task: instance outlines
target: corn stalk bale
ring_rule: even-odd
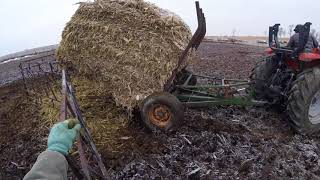
[[[147,96],[155,92],[162,91],[165,83],[171,75],[173,70],[176,66],[182,51],[187,45],[191,37],[191,33],[189,27],[176,15],[153,5],[142,0],[95,0],[97,1],[81,3],[78,9],[64,29],[62,36],[62,40],[57,51],[57,59],[68,67],[72,67],[76,71],[77,75],[88,79],[87,86],[98,89],[95,93],[110,94],[116,105],[131,109]],[[89,84],[93,79],[95,83]]]

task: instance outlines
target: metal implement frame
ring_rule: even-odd
[[[186,81],[181,85],[176,85],[172,94],[176,96],[185,107],[191,107],[189,108],[198,107],[204,107],[220,105],[236,105],[240,106],[263,105],[267,102],[253,100],[251,94],[244,96],[234,96],[245,90],[246,90],[246,86],[250,86],[251,82],[247,80],[231,79],[223,79],[214,77],[199,75],[190,74]],[[205,85],[188,85],[190,81],[194,77],[212,82]]]
[[[63,68],[62,73],[62,94],[60,114],[60,121],[63,121],[70,117],[76,118],[79,122],[82,128],[80,133],[77,138],[77,144],[78,152],[80,157],[80,161],[82,173],[80,171],[75,165],[73,158],[69,156],[67,158],[69,164],[75,176],[79,179],[86,179],[91,180],[92,174],[102,179],[110,179],[107,174],[107,172],[102,160],[101,156],[98,151],[92,139],[91,134],[83,117],[71,84],[68,81],[66,72]],[[90,163],[95,163],[98,168],[91,166]],[[99,171],[94,170],[99,168]]]
[[[212,105],[253,105],[262,104],[262,102],[252,100],[251,96],[243,97],[234,97],[234,95],[238,93],[239,89],[235,90],[234,87],[249,85],[251,82],[244,80],[220,79],[213,77],[190,74],[186,81],[181,85],[175,85],[174,82],[177,77],[178,73],[182,71],[186,67],[182,67],[186,60],[189,52],[193,50],[197,50],[199,46],[206,34],[206,21],[205,16],[202,9],[198,1],[195,1],[196,8],[198,24],[198,28],[191,39],[186,48],[182,53],[179,59],[177,66],[173,71],[171,76],[166,83],[164,87],[164,92],[169,92],[176,96],[180,100],[184,106],[191,107],[204,107]],[[218,81],[221,83],[215,83],[203,86],[192,86],[188,85],[190,81],[193,77]],[[209,91],[213,89],[220,91],[220,93],[213,93]]]

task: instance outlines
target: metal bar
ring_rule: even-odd
[[[72,109],[76,115],[77,119],[79,120],[80,124],[84,130],[85,133],[83,135],[88,141],[90,146],[89,146],[94,153],[94,154],[96,157],[101,171],[104,178],[105,179],[110,179],[107,174],[107,172],[102,160],[101,156],[97,150],[97,149],[91,137],[90,131],[87,128],[86,124],[82,115],[77,101],[73,92],[71,84],[70,86],[69,84],[67,89],[70,96],[71,105]]]
[[[62,98],[61,102],[60,115],[60,119],[61,121],[66,120],[67,114],[67,88],[66,77],[66,73],[64,69],[62,72],[62,89],[61,94],[62,94],[61,98]]]
[[[206,85],[198,86],[194,86],[186,85],[188,86],[180,85],[175,86],[179,88],[192,89],[207,89],[218,88],[233,87],[241,86],[250,85],[250,83],[246,83],[248,82],[244,83],[233,84],[221,85]]]
[[[82,141],[80,135],[80,133],[77,137],[77,147],[79,152],[81,167],[82,165],[83,173],[84,173],[87,180],[91,180],[91,179],[88,167],[88,163],[85,157],[85,153],[83,148]]]
[[[190,74],[187,79],[184,83],[184,84],[182,85],[187,86],[191,79],[193,75],[191,74]]]
[[[75,160],[69,155],[64,157],[66,158],[66,159],[69,165],[71,170],[75,176],[78,180],[82,180],[83,178],[83,177],[78,169],[74,164],[76,164]]]
[[[202,8],[201,10],[203,18],[202,23],[203,28],[202,33],[200,39],[201,39],[195,48],[198,49],[198,48],[200,45],[200,44],[204,38],[206,34],[207,29],[206,28],[206,19],[204,13],[202,12]]]
[[[210,76],[203,75],[193,74],[193,76],[202,78],[206,79],[221,80],[224,78],[221,78]],[[232,82],[251,82],[249,80],[237,79],[225,79],[225,81]]]
[[[224,105],[230,105],[243,106],[260,105],[262,104],[258,102],[260,101],[254,101],[247,99],[237,98],[233,98],[231,99],[224,99],[213,101],[202,101],[186,102],[182,102],[183,105],[190,108],[205,107],[211,106]]]
[[[62,73],[62,97],[60,115],[60,120],[66,120],[68,113],[68,108],[72,116],[77,118],[79,121],[83,131],[82,130],[77,139],[77,146],[80,158],[81,167],[86,179],[91,180],[90,171],[90,167],[86,158],[85,154],[84,145],[86,145],[88,149],[96,160],[100,170],[102,174],[102,179],[111,179],[107,175],[106,169],[102,161],[101,155],[99,154],[91,136],[89,129],[88,129],[80,110],[79,106],[73,91],[72,86],[68,84],[66,71],[63,68]],[[68,157],[67,159],[70,166],[75,175],[80,174],[78,170],[72,162],[72,158]],[[83,176],[79,176],[78,179],[83,179]],[[98,174],[95,171],[94,174]]]
[[[29,96],[28,90],[26,82],[25,73],[24,75],[24,70],[21,63],[20,64],[19,66],[22,77],[25,90],[27,96]]]
[[[66,120],[67,116],[67,93],[66,74],[64,70],[62,72],[62,98],[61,102],[60,117],[60,121],[62,121]],[[66,159],[72,171],[78,180],[83,179],[83,177],[79,171],[74,165],[75,163],[73,159],[69,154],[68,156],[67,154]]]
[[[206,23],[204,14],[202,8],[200,8],[199,2],[196,2],[196,6],[198,21],[198,26],[200,27],[200,31],[199,38],[197,38],[197,39],[193,45],[193,48],[198,49],[199,46],[205,36],[206,32]]]
[[[191,101],[191,102],[195,101],[199,102],[197,101],[215,101],[221,99],[221,98],[214,97],[204,96],[193,95],[181,94],[183,95],[179,95],[175,96],[182,102],[187,101],[187,102]]]
[[[189,92],[192,94],[197,94],[205,96],[213,97],[217,97],[217,94],[213,94],[206,92],[202,91],[198,91],[182,88],[178,88],[181,90]]]
[[[68,87],[67,83],[66,74],[65,70],[62,70],[62,100],[60,118],[61,120],[66,119],[67,115],[67,109],[69,103],[69,107],[71,107],[67,97],[68,93]],[[78,135],[77,140],[77,146],[79,151],[80,161],[83,171],[85,175],[86,179],[91,180],[89,172],[87,163],[85,158],[83,149],[82,145],[81,140]],[[72,114],[75,114],[75,112],[71,109]],[[73,166],[72,164],[71,166]],[[73,171],[75,171],[74,169]]]
[[[166,92],[170,91],[170,90],[172,83],[176,77],[177,74],[186,59],[187,56],[190,50],[191,49],[197,47],[197,44],[201,43],[202,40],[204,36],[201,34],[205,34],[206,33],[202,31],[206,30],[201,26],[205,23],[202,22],[205,21],[204,15],[203,14],[200,8],[199,2],[197,0],[196,2],[196,6],[198,22],[198,27],[184,51],[182,53],[178,61],[177,66],[172,72],[172,74],[170,78],[167,81],[164,86],[164,91]]]

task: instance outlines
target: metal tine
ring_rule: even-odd
[[[49,62],[23,62],[19,64],[19,67],[22,78],[25,91],[27,96],[33,96],[41,98],[40,94],[44,92],[49,99],[59,102],[59,101],[52,87],[55,82],[55,75],[53,75],[59,73],[59,69],[56,61],[53,61]],[[40,76],[44,76],[40,79],[35,79]]]
[[[200,44],[205,36],[206,32],[206,22],[204,14],[202,11],[202,10],[201,8],[202,20],[201,19],[202,24],[201,26],[202,26],[201,34],[199,38],[199,43],[198,41],[195,47],[195,49],[199,49],[197,48],[201,45]]]
[[[196,1],[196,7],[198,23],[198,27],[196,31],[192,37],[186,48],[182,53],[179,59],[177,66],[173,71],[171,76],[166,83],[164,87],[164,91],[170,91],[170,90],[172,83],[181,67],[181,66],[186,59],[187,56],[191,48],[194,48],[200,46],[196,44],[200,44],[205,34],[205,28],[202,26],[206,24],[202,22],[205,21],[203,12],[202,11],[200,8],[199,1]]]
[[[201,35],[202,29],[203,29],[202,24],[203,26],[202,22],[203,18],[202,17],[202,8],[201,10],[200,5],[198,1],[196,3],[196,10],[198,23],[198,27],[197,31],[198,31],[197,35],[195,39],[196,39],[194,43],[192,45],[193,48],[197,48],[196,47],[199,42],[198,37],[202,36]]]
[[[206,23],[204,14],[202,8],[199,8],[198,11],[198,21],[199,25],[198,25],[200,28],[199,32],[200,31],[199,39],[198,37],[197,40],[194,45],[194,48],[197,49],[198,49],[199,46],[205,36],[206,32]]]

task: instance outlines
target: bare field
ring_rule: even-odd
[[[320,139],[316,137],[305,137],[294,133],[287,124],[286,117],[276,112],[269,107],[262,108],[230,106],[226,107],[215,107],[203,109],[190,109],[186,111],[184,125],[176,132],[169,134],[154,134],[149,132],[138,122],[133,122],[118,130],[118,135],[115,140],[124,146],[117,152],[107,149],[100,149],[106,164],[107,168],[113,179],[319,179],[320,174],[319,145]],[[20,179],[31,167],[39,153],[46,148],[46,137],[49,129],[39,126],[36,105],[31,107],[21,88],[21,84],[17,83],[0,88],[1,105],[0,112],[0,179]],[[199,74],[233,78],[247,79],[253,66],[263,57],[264,48],[238,44],[203,42],[200,47],[199,52],[200,60],[190,65],[190,69]]]

